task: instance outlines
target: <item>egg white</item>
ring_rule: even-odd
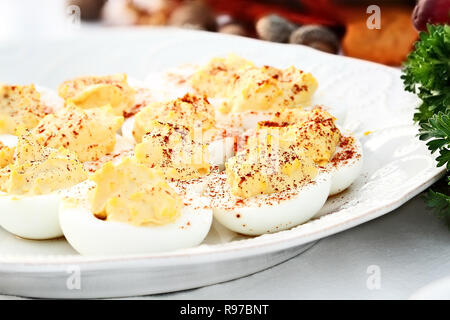
[[[11,233],[23,238],[32,239],[49,239],[62,236],[62,232],[59,226],[58,217],[58,210],[61,194],[56,192],[50,194],[30,196],[20,195],[10,195],[1,191],[0,196],[0,226]],[[0,135],[0,141],[9,147],[13,147],[17,145],[17,136],[6,134]]]
[[[44,105],[50,108],[49,112],[50,111],[54,112],[64,107],[64,100],[57,95],[53,90],[40,86],[36,86],[36,90],[40,93],[41,97],[41,101],[45,104]],[[17,145],[17,136],[10,134],[0,134],[0,141],[4,144],[9,147],[13,147]]]
[[[143,83],[146,87],[151,88],[155,95],[157,101],[161,101],[172,100],[184,96],[187,92],[194,93],[193,89],[190,85],[188,80],[196,70],[196,65],[185,64],[174,68],[170,68],[163,72],[153,72],[147,75]]]
[[[18,139],[17,136],[9,134],[0,134],[0,142],[1,142],[5,145],[9,147],[15,147],[17,144]]]
[[[64,192],[58,191],[49,194],[41,195],[11,195],[4,193],[0,193],[0,226],[9,232],[20,237],[28,239],[41,240],[61,237],[63,234],[59,224],[58,214],[60,201],[64,196]]]
[[[212,221],[212,210],[185,206],[182,210],[181,215],[175,222],[160,226],[134,226],[126,223],[100,220],[94,216],[87,206],[80,205],[75,207],[70,203],[63,201],[60,206],[59,215],[60,225],[67,240],[77,252],[83,255],[111,255],[134,254],[142,254],[169,251],[197,246],[204,240],[210,229]]]
[[[273,112],[253,111],[245,111],[241,112],[232,112],[225,114],[216,111],[216,118],[218,127],[225,128],[230,128],[237,131],[242,132],[255,129],[257,126],[258,122],[264,121],[268,121],[272,119],[274,114]]]
[[[225,169],[225,164],[228,159],[235,155],[235,145],[233,137],[225,137],[225,138],[212,141],[207,146],[209,154],[209,162],[211,166],[217,166],[221,170]]]
[[[288,195],[292,190],[288,192],[281,192],[277,194],[260,195],[244,200],[244,204],[239,206],[235,205],[237,198],[231,195],[229,188],[226,184],[223,186],[225,197],[215,195],[222,198],[216,201],[212,200],[211,205],[213,210],[214,218],[223,225],[229,229],[235,232],[247,235],[260,235],[288,229],[305,222],[312,218],[322,207],[328,196],[331,183],[331,175],[327,173],[319,173],[313,181],[300,187],[289,196]]]
[[[353,144],[347,148],[354,150],[353,156],[345,161],[339,162],[335,165],[332,165],[331,162],[327,164],[326,169],[332,176],[331,183],[330,191],[330,195],[334,195],[339,193],[345,190],[357,179],[361,172],[363,167],[363,151],[362,146],[359,140],[354,137],[354,144]],[[346,150],[338,146],[336,150],[335,155],[341,151]]]
[[[43,104],[48,107],[53,111],[51,112],[55,112],[63,108],[65,103],[63,98],[62,98],[53,90],[42,86],[36,85],[36,89],[40,94],[40,99]]]
[[[230,129],[239,132],[255,129],[259,121],[267,121],[271,120],[274,116],[275,112],[271,111],[248,111],[223,113],[220,111],[220,107],[226,99],[224,98],[208,98],[208,100],[215,109],[215,115],[218,127],[223,128]]]
[[[121,128],[121,132],[120,132],[123,137],[134,143],[136,143],[135,139],[133,135],[133,131],[135,119],[134,116],[133,116],[124,120],[124,121]]]

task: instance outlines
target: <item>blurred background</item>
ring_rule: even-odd
[[[423,29],[424,21],[432,21],[441,12],[448,12],[449,0],[419,0],[419,4],[415,11],[416,0],[382,0],[376,1],[362,0],[211,0],[0,0],[0,41],[17,40],[23,37],[60,36],[86,27],[107,28],[122,26],[171,26],[211,31],[247,37],[257,38],[268,41],[305,45],[334,54],[341,54],[399,67],[410,51],[418,35],[417,29]],[[440,10],[446,5],[448,10]]]

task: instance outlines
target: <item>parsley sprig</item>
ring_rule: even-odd
[[[420,125],[419,138],[427,142],[427,146],[432,153],[438,152],[437,167],[445,166],[447,170],[447,176],[437,192],[430,189],[425,197],[428,207],[433,209],[438,217],[444,219],[450,228],[450,142],[450,25],[427,25],[427,32],[421,32],[414,49],[409,55],[404,65],[402,78],[405,85],[405,89],[418,95],[422,102],[414,116],[414,120]]]

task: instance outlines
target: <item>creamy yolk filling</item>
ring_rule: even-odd
[[[240,152],[235,156],[229,159],[226,164],[227,181],[233,195],[244,198],[252,197],[261,194],[267,194],[284,191],[289,189],[296,188],[315,177],[318,170],[314,163],[310,158],[287,151],[268,153],[263,154],[259,151],[257,156],[247,149]],[[256,156],[259,160],[255,161]]]
[[[307,157],[312,158],[317,165],[325,165],[332,157],[340,140],[341,136],[339,129],[335,125],[335,118],[319,106],[309,111],[293,109],[286,109],[276,113],[272,121],[259,123],[257,129],[257,133],[265,130],[276,131],[279,137],[280,148],[289,149],[296,153],[305,153]]]
[[[133,132],[133,136],[137,142],[141,142],[143,136],[152,130],[153,122],[155,120],[189,128],[193,132],[199,131],[203,136],[205,140],[211,140],[217,130],[215,127],[215,114],[214,109],[205,97],[200,97],[189,93],[182,97],[168,102],[158,102],[152,103],[137,113],[135,117]]]
[[[233,195],[246,198],[261,194],[268,194],[287,190],[295,188],[317,176],[318,167],[326,164],[331,158],[335,151],[340,139],[340,133],[334,123],[334,118],[320,108],[316,108],[311,111],[297,111],[293,113],[289,110],[277,113],[275,121],[267,121],[258,123],[255,134],[249,138],[244,150],[239,152],[235,157],[229,159],[226,164],[227,180]]]
[[[0,133],[9,134],[15,134],[16,127],[23,127],[30,129],[36,126],[40,120],[49,113],[46,106],[43,105],[40,100],[40,94],[36,89],[34,85],[17,86],[5,85],[0,85]]]
[[[210,97],[224,98],[225,100],[219,109],[222,113],[250,111],[275,111],[287,107],[297,107],[309,104],[310,100],[318,85],[316,80],[310,73],[306,73],[292,66],[286,69],[279,69],[269,66],[257,67],[244,59],[231,55],[226,58],[216,58],[212,60],[205,66],[199,69],[191,78],[191,86],[201,94],[206,94]]]
[[[87,179],[87,174],[82,165],[73,153],[63,147],[56,149],[42,146],[38,140],[33,137],[30,133],[22,130],[18,142],[15,161],[0,170],[0,189],[8,194],[21,195],[38,195],[47,194],[57,190],[68,188]]]
[[[133,88],[128,85],[126,74],[116,74],[107,76],[93,76],[81,77],[63,82],[58,89],[58,94],[65,100],[67,104],[73,104],[84,109],[95,108],[110,104],[115,115],[126,115],[134,106],[134,100],[135,92]]]
[[[83,109],[73,105],[69,105],[53,114],[48,115],[40,121],[36,128],[32,129],[32,134],[43,141],[43,145],[54,148],[63,147],[75,153],[81,162],[97,160],[102,156],[113,151],[116,141],[116,133],[119,129],[124,121],[123,117],[114,115],[110,106],[99,108],[87,109]]]
[[[226,57],[213,57],[206,65],[199,68],[191,77],[191,85],[196,91],[209,97],[220,97],[225,96],[229,93],[232,83],[235,79],[236,75],[242,70],[256,67],[253,63],[235,54],[230,54]]]
[[[123,222],[138,226],[153,226],[164,225],[173,222],[180,216],[183,205],[182,200],[169,185],[165,182],[164,178],[159,170],[150,168],[141,164],[135,158],[124,158],[119,164],[115,165],[111,162],[106,163],[103,167],[94,174],[90,179],[96,183],[96,187],[89,192],[89,199],[92,211],[95,216],[100,219],[110,221]]]
[[[177,180],[187,180],[196,178],[209,173],[210,169],[208,150],[206,144],[193,140],[189,128],[156,121],[151,121],[151,131],[143,137],[142,142],[136,145],[135,150],[135,156],[140,162],[149,167],[161,169],[167,178]]]

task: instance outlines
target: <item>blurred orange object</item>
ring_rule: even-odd
[[[381,0],[376,2],[381,11],[380,17],[381,29],[369,29],[366,23],[371,14],[366,12],[368,6],[372,4],[372,0],[281,0],[277,1],[265,0],[258,1],[254,0],[234,0],[222,1],[208,0],[208,2],[217,13],[225,13],[233,16],[233,18],[251,23],[266,15],[275,13],[299,25],[310,24],[318,24],[330,27],[345,26],[346,31],[342,41],[343,52],[346,55],[390,65],[400,65],[412,48],[417,37],[417,33],[412,24],[411,16],[415,0]]]
[[[324,18],[329,19],[333,17],[336,21],[345,25],[346,31],[342,41],[343,53],[346,55],[385,64],[398,66],[404,61],[411,50],[415,41],[417,40],[418,34],[413,26],[411,17],[415,0],[383,0],[374,2],[371,0],[298,0],[302,4],[305,11],[316,15],[320,15]],[[371,14],[366,12],[368,5],[376,4],[380,9],[380,29],[369,29],[367,26],[367,21]]]
[[[380,29],[370,29],[366,26],[369,15],[365,13],[365,8],[359,12],[355,12],[348,16],[349,21],[346,26],[346,33],[342,41],[342,46],[344,54],[350,56],[390,65],[400,65],[406,58],[418,36],[418,34],[412,24],[411,17],[411,8],[405,7],[381,7],[380,24]]]

